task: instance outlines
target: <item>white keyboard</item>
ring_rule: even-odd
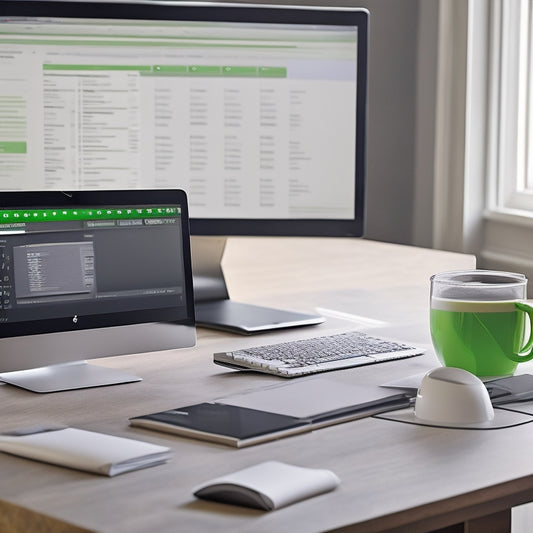
[[[231,352],[214,353],[214,362],[234,369],[259,371],[284,377],[294,377],[309,374],[375,363],[421,355],[425,350],[401,343],[369,335],[361,332],[350,332],[268,345],[244,349]]]

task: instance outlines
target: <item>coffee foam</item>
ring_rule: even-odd
[[[515,302],[520,300],[477,301],[456,300],[433,297],[431,300],[431,309],[437,310],[457,312],[491,313],[514,312],[517,310]]]
[[[455,286],[436,283],[433,288],[434,294],[438,297],[452,300],[469,301],[475,301],[473,302],[484,301],[491,302],[520,300],[524,298],[524,286],[507,285],[496,286],[484,285],[480,291],[480,283],[474,283],[470,284],[466,283]]]

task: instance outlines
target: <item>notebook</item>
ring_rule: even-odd
[[[375,386],[366,386],[347,384],[324,378],[314,378],[297,382],[275,386],[199,404],[191,405],[135,417],[129,420],[131,425],[157,430],[238,447],[244,447],[292,435],[311,431],[323,427],[409,406],[411,396],[403,391],[393,391]]]
[[[127,472],[160,464],[169,460],[172,452],[169,448],[141,441],[74,428],[36,428],[19,430],[0,435],[0,451],[31,459],[71,468],[109,476],[113,476]]]

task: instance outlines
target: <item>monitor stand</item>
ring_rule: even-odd
[[[277,329],[311,325],[315,325],[324,322],[324,318],[319,315],[308,314],[235,302],[230,300],[221,264],[226,244],[226,237],[194,236],[191,240],[191,246],[195,303],[196,324],[200,326],[243,334],[252,334]]]
[[[90,364],[84,361],[72,362],[52,365],[44,367],[25,370],[8,372],[0,374],[0,381],[34,392],[43,393],[56,392],[77,389],[111,385],[140,381],[141,378],[118,370]]]

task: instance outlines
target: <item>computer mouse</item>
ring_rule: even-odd
[[[265,510],[272,510],[274,506],[273,502],[265,495],[258,491],[246,486],[236,483],[227,483],[221,482],[208,485],[196,491],[194,495],[199,498],[225,503]]]
[[[488,423],[494,419],[494,410],[487,390],[484,384],[478,377],[463,369],[451,367],[439,367],[428,372],[423,378],[416,397],[414,413],[416,419],[435,423],[453,424],[459,426],[473,424]]]
[[[199,498],[270,511],[335,489],[340,482],[339,478],[332,472],[328,470],[303,467],[276,461],[266,461],[206,482],[193,489],[193,494]]]
[[[451,367],[439,367],[428,372],[423,376],[416,395],[414,407],[378,414],[375,418],[395,421],[424,426],[473,430],[485,430],[511,427],[523,424],[533,423],[533,415],[526,413],[493,407],[486,385],[476,376],[465,370]]]

